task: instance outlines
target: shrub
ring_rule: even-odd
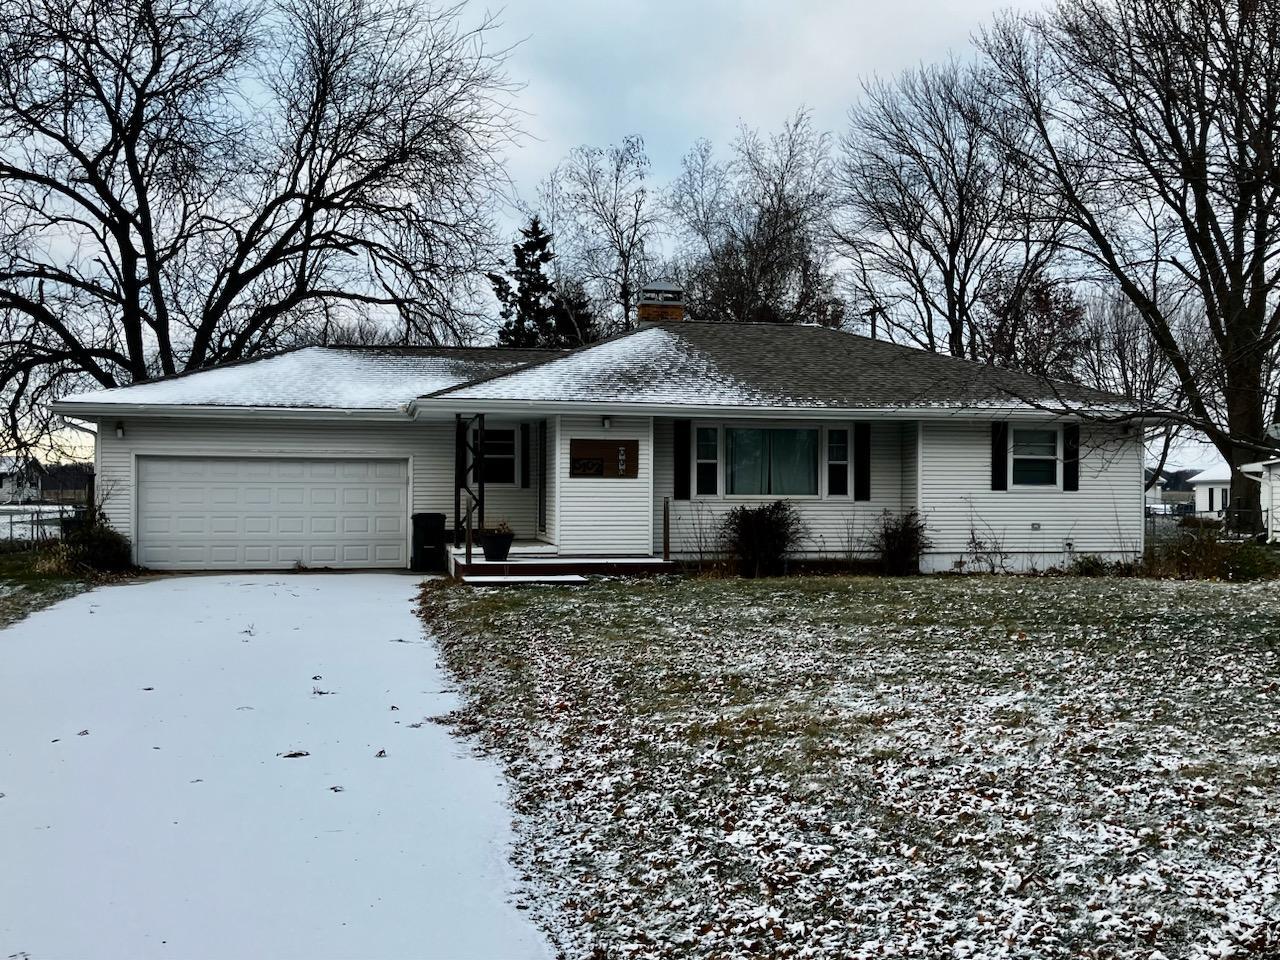
[[[1224,579],[1239,581],[1270,579],[1280,576],[1280,560],[1275,551],[1259,544],[1246,542],[1237,544],[1227,551],[1224,561],[1222,574]]]
[[[887,511],[882,517],[872,537],[872,546],[879,559],[881,571],[889,576],[905,576],[919,573],[921,555],[931,546],[923,519],[915,509],[903,514],[895,515]]]
[[[794,506],[789,501],[780,500],[757,507],[737,506],[724,517],[721,527],[721,537],[723,548],[737,563],[739,574],[747,577],[776,576],[784,572],[786,555],[798,544],[804,534],[804,525]]]
[[[1097,555],[1085,554],[1074,556],[1067,568],[1067,574],[1072,576],[1089,577],[1098,577],[1110,575],[1112,571],[1112,564]]]
[[[69,528],[65,539],[46,548],[36,563],[37,570],[42,573],[69,576],[122,573],[133,570],[131,541],[95,515],[82,527]]]
[[[1189,514],[1183,516],[1179,519],[1178,526],[1182,528],[1194,530],[1217,530],[1223,528],[1223,520],[1211,517],[1205,517]]]

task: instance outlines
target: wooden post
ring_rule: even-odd
[[[664,497],[663,510],[663,558],[664,562],[669,562],[670,558],[670,497]]]

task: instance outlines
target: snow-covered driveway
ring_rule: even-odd
[[[418,581],[405,575],[304,575],[177,578],[103,588],[60,603],[0,633],[0,957],[100,957],[515,958],[549,956],[548,946],[511,899],[516,880],[506,861],[510,822],[500,773],[428,719],[454,708],[455,698],[411,607]]]

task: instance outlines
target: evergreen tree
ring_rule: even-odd
[[[528,348],[566,348],[579,346],[599,339],[599,330],[587,295],[580,282],[566,281],[560,290],[546,271],[556,257],[551,247],[553,239],[535,214],[527,227],[519,228],[520,240],[513,245],[513,266],[507,275],[492,272],[488,276],[501,307],[500,316],[503,322],[496,336],[502,346]]]

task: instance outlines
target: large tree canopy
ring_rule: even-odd
[[[1274,415],[1275,363],[1280,337],[1280,190],[1280,5],[1274,0],[1065,0],[1047,14],[1003,19],[985,34],[981,45],[990,65],[991,107],[996,115],[1012,116],[1031,135],[1005,145],[1008,157],[1063,213],[1070,246],[1129,300],[1177,380],[1185,423],[1205,433],[1234,468],[1262,456],[1271,446],[1264,433]],[[1258,510],[1258,485],[1236,475],[1232,495]],[[1185,332],[1188,316],[1197,324],[1195,336]]]
[[[468,316],[461,306],[491,260],[489,212],[500,170],[495,155],[510,131],[502,55],[486,50],[487,21],[468,30],[456,10],[431,9],[413,0],[285,0],[275,7],[234,0],[14,0],[0,23],[0,389],[7,412],[0,447],[26,445],[47,429],[47,401],[84,385],[112,386],[228,362],[374,320],[408,340],[454,340],[467,331]]]

